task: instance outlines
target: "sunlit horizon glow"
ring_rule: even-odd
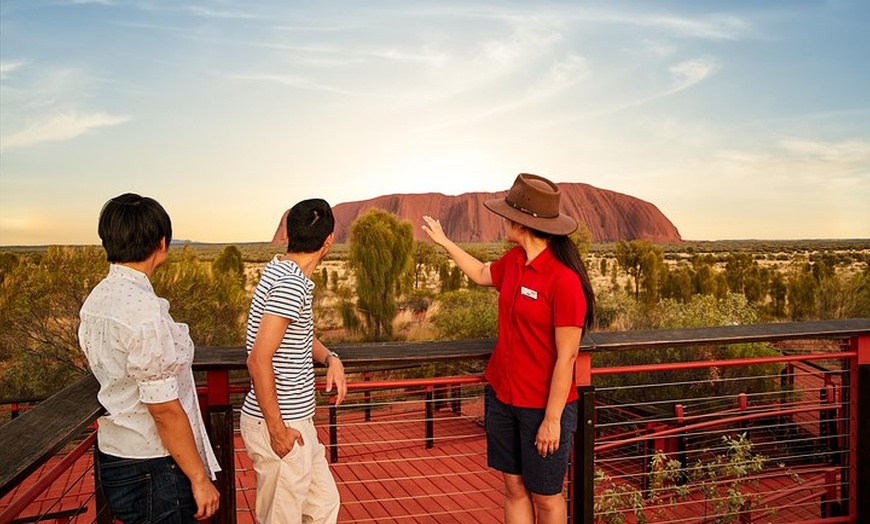
[[[253,3],[236,0],[5,0],[0,7],[0,245],[96,244],[96,218],[105,200],[128,190],[156,198],[170,211],[176,238],[213,243],[269,242],[282,213],[299,199],[317,196],[335,204],[400,193],[461,193],[506,190],[518,172],[539,173],[558,182],[582,182],[652,202],[674,223],[685,240],[870,238],[870,68],[866,68],[870,4],[859,0],[788,0],[713,2],[642,1],[584,2],[393,1],[308,3],[271,0]]]

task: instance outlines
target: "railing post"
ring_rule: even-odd
[[[836,416],[837,418],[835,386],[831,383],[830,379],[826,376],[825,385],[819,392],[820,411],[819,432],[825,451],[830,458],[831,464],[839,464],[839,459],[837,441]]]
[[[451,409],[453,413],[457,414],[461,414],[462,392],[461,386],[453,386],[450,388],[451,396]]]
[[[372,413],[371,406],[371,390],[367,389],[364,392],[365,413],[364,418],[365,422],[370,422]],[[363,375],[363,381],[371,381],[371,373],[367,371]]]
[[[836,472],[829,471],[824,473],[824,487],[825,491],[821,496],[821,509],[820,516],[823,518],[837,517],[841,515],[840,509],[841,505],[837,495],[837,477]]]
[[[582,350],[578,355],[575,366],[575,381],[579,397],[578,402],[578,423],[574,441],[572,467],[573,476],[572,481],[571,505],[569,507],[569,523],[574,524],[593,524],[594,514],[594,442],[595,434],[594,389],[591,383],[591,353]]]
[[[852,373],[853,380],[851,386],[854,392],[851,399],[850,427],[851,426],[849,447],[850,451],[850,466],[849,515],[855,517],[855,522],[870,522],[870,497],[864,496],[859,496],[859,486],[870,486],[870,446],[865,444],[870,441],[870,335],[853,337],[850,341],[852,349],[857,353],[857,357],[853,360]]]
[[[221,467],[221,471],[216,474],[215,484],[220,494],[220,504],[218,510],[211,519],[212,524],[228,524],[236,522],[235,474],[234,451],[234,432],[233,411],[231,405],[217,405],[208,407],[210,438],[216,456]]]
[[[432,385],[426,387],[425,402],[425,422],[426,444],[426,448],[430,449],[434,447],[434,391]]]
[[[684,433],[680,433],[678,438],[677,451],[677,459],[681,466],[681,474],[675,483],[680,484],[684,484],[688,482],[688,470],[687,441],[687,435]],[[675,421],[678,427],[683,427],[685,424],[685,408],[683,404],[676,404],[674,408],[675,412]]]
[[[337,430],[338,426],[337,419],[337,407],[334,403],[329,406],[328,414],[329,413],[330,455],[330,461],[334,463],[338,462],[338,434]],[[366,407],[366,416],[370,418],[370,408]],[[370,420],[366,417],[366,421]]]
[[[235,473],[234,450],[234,423],[233,412],[229,397],[229,372],[225,370],[210,370],[206,372],[207,380],[207,389],[208,413],[207,431],[221,469],[216,475],[215,485],[220,495],[220,505],[218,510],[211,518],[212,524],[225,524],[236,523]]]

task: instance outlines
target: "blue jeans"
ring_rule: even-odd
[[[171,457],[148,459],[132,459],[115,457],[99,451],[99,463],[98,476],[104,493],[115,518],[126,524],[144,524],[161,523],[172,524],[195,523],[196,504],[192,492],[190,481]]]

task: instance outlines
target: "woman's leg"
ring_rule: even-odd
[[[535,520],[534,509],[531,496],[525,486],[521,475],[516,475],[504,473],[503,476],[505,487],[505,524],[534,524]]]
[[[537,524],[564,524],[567,520],[567,506],[566,501],[561,493],[556,495],[545,495],[533,494],[532,498],[537,516]]]

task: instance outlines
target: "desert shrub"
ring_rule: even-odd
[[[12,397],[49,395],[67,385],[88,371],[86,360],[78,344],[79,311],[91,289],[107,274],[108,266],[104,252],[96,247],[62,247],[52,246],[39,256],[22,258],[5,276],[0,295],[0,396]]]
[[[594,378],[595,387],[610,389],[609,396],[618,401],[658,402],[665,408],[681,399],[732,395],[743,393],[771,391],[777,387],[777,382],[769,378],[777,375],[780,368],[778,364],[758,364],[738,367],[710,367],[686,370],[669,370],[613,375],[601,375]],[[709,295],[696,296],[686,304],[669,298],[652,307],[644,307],[642,313],[649,329],[672,329],[747,324],[755,322],[757,313],[742,294],[729,294],[722,300]],[[765,344],[754,343],[691,347],[671,347],[637,350],[593,353],[594,368],[604,367],[675,363],[696,361],[773,356],[779,354]]]
[[[197,346],[238,346],[244,343],[244,324],[249,302],[243,283],[235,272],[215,272],[208,263],[199,260],[194,251],[184,248],[177,254],[173,254],[163,266],[157,269],[152,277],[152,281],[156,294],[168,300],[171,307],[170,313],[175,321],[189,324],[191,338]]]
[[[244,262],[242,254],[238,247],[230,245],[224,248],[212,262],[212,268],[215,272],[233,276],[239,279],[243,286],[245,282]]]
[[[646,493],[622,479],[614,479],[598,467],[595,472],[596,497],[594,511],[596,524],[623,524],[629,515],[639,524],[668,519],[668,512],[679,505],[700,504],[704,507],[700,512],[712,522],[723,524],[742,522],[747,509],[766,514],[770,513],[757,489],[760,475],[771,468],[769,459],[764,455],[754,452],[752,443],[743,432],[735,436],[725,435],[721,438],[725,448],[716,452],[707,451],[692,465],[686,468],[679,462],[658,451],[651,459],[648,473],[649,489]],[[792,480],[797,483],[801,480],[793,475]],[[692,493],[698,493],[703,497],[699,499]]]
[[[492,338],[496,337],[498,317],[497,310],[497,293],[490,289],[474,289],[448,292],[438,296],[439,310],[433,315],[432,320],[442,339],[449,340]]]

